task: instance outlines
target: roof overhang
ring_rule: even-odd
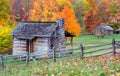
[[[75,35],[65,30],[65,37],[75,37]]]
[[[25,40],[31,40],[37,37],[42,37],[40,38],[44,37],[49,38],[51,36],[49,35],[42,35],[38,36],[40,35],[28,36],[17,35],[13,35],[15,38]]]

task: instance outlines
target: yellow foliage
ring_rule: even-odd
[[[62,10],[63,8],[64,10],[64,6],[68,6],[69,8],[73,8],[73,7],[72,3],[68,0],[35,0],[29,13],[29,20],[32,21],[56,21],[56,17],[55,17],[57,12]]]
[[[87,0],[83,0],[83,2],[85,5],[89,7],[90,6],[88,1]]]
[[[29,20],[32,21],[56,21],[54,14],[58,11],[57,4],[54,0],[35,0],[33,4],[32,9],[30,11],[29,16]]]
[[[65,28],[64,26],[65,30],[66,30],[71,33],[72,33],[77,36],[79,36],[81,31],[80,25],[77,23],[77,19],[75,15],[74,10],[72,7],[73,7],[70,1],[68,0],[35,0],[35,2],[34,2],[29,14],[29,20],[32,21],[54,21],[55,23],[56,19],[57,18],[61,18],[61,17],[65,19]]]
[[[4,26],[0,25],[0,52],[4,52],[3,51],[7,50],[7,49],[12,47],[12,38],[10,34],[11,30],[12,32],[12,27],[8,26]]]
[[[60,8],[64,9],[64,6],[68,6],[69,8],[73,8],[73,7],[72,3],[68,0],[56,0],[58,5],[59,5]]]

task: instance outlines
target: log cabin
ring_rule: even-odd
[[[13,37],[13,50],[12,52],[13,56],[26,55],[27,51],[28,52],[33,55],[35,55],[41,57],[51,57],[51,52],[53,48],[56,50],[56,54],[57,56],[61,56],[65,55],[64,50],[65,50],[66,42],[64,26],[64,19],[60,18],[55,22],[22,22],[18,23],[14,30],[11,33],[11,34]]]
[[[97,36],[105,36],[112,35],[113,34],[113,30],[115,30],[110,26],[104,24],[100,24],[100,25],[93,29],[93,34]]]
[[[117,30],[118,34],[120,34],[120,28],[118,29]]]

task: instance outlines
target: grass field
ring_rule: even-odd
[[[106,36],[103,38],[98,38],[98,37],[93,35],[81,36],[78,38],[74,38],[74,43],[79,43],[77,44],[82,43],[84,45],[91,45],[104,43],[109,42],[111,42],[114,37],[115,40],[119,40],[120,42],[120,34],[114,34],[110,36]]]
[[[0,69],[0,76],[120,76],[120,56],[118,55],[114,56],[111,55],[107,56],[103,56],[91,58],[86,58],[82,60],[79,58],[72,59],[60,61],[55,62],[57,63],[49,62],[47,60],[43,60],[36,63],[33,63],[33,62],[28,66],[30,67],[26,67],[24,64],[18,65],[14,65],[8,66],[3,69]]]
[[[89,46],[99,44],[107,43],[108,42],[112,42],[112,39],[114,39],[118,41],[120,41],[120,34],[114,34],[110,36],[106,36],[103,38],[98,38],[98,37],[93,35],[81,36],[73,39],[74,48],[75,47],[81,46],[80,45],[81,42],[84,46]],[[67,43],[70,43],[69,39],[68,38]]]
[[[83,59],[83,60],[78,57],[79,58],[75,58],[69,59],[71,58],[64,60],[60,59],[55,63],[54,64],[51,60],[49,61],[46,59],[41,60],[36,62],[31,61],[29,67],[26,67],[25,62],[23,63],[25,64],[13,65],[7,65],[4,69],[0,68],[0,76],[120,76],[120,55],[114,55],[116,56],[110,55],[104,55],[104,56],[88,58]],[[91,36],[82,36],[78,38],[74,38],[74,47],[79,47],[81,42],[84,46],[89,46],[99,44],[110,42],[111,42],[113,38],[119,41],[120,41],[120,35],[115,35],[115,34],[111,36],[107,36],[104,38],[99,38],[95,36],[89,35]],[[76,51],[79,52],[79,51],[80,50]],[[92,54],[95,55],[97,54]],[[68,48],[70,48],[69,46]],[[98,47],[97,49],[99,49]],[[94,48],[93,50],[95,50]],[[98,54],[100,54],[99,52]],[[11,64],[13,64],[12,62]]]
[[[115,39],[116,41],[120,41],[120,34],[114,34],[110,36],[106,36],[103,38],[98,38],[98,37],[93,35],[81,36],[78,38],[74,38],[73,43],[73,47],[76,48],[80,47],[80,43],[82,43],[84,47],[88,46],[92,46],[101,44],[110,43],[111,42],[112,43],[112,39]],[[84,50],[84,52],[88,52],[101,49],[104,48],[111,48],[112,46],[112,44],[110,45],[104,46],[90,49],[86,50]],[[111,49],[109,50],[107,50],[99,52],[94,53],[87,55],[89,54],[83,56],[86,56],[84,57],[88,56],[92,56],[97,55],[111,51],[113,50]],[[75,54],[77,52],[80,52],[80,50],[74,50]],[[71,47],[72,46],[68,46],[66,47],[70,49]],[[69,43],[69,40],[67,40],[67,43]]]

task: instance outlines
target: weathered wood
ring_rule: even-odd
[[[112,50],[113,54],[116,54],[116,50],[115,43],[115,39],[112,39]]]
[[[21,40],[15,41],[17,40],[13,40],[13,44],[21,44],[26,45],[26,43],[23,39],[23,41]]]
[[[71,43],[72,53],[73,51],[73,37],[71,37]]]
[[[48,39],[50,38],[36,38],[34,41],[39,44],[40,43],[48,43]]]
[[[84,50],[83,52],[84,49],[82,44],[80,44],[80,58],[83,59],[83,58]]]
[[[16,47],[12,49],[14,50],[12,51],[26,51],[26,48],[22,48],[22,49],[18,47],[19,48]]]
[[[27,47],[26,44],[27,44],[26,41],[27,40],[21,40],[14,38],[13,41],[13,55],[21,55],[24,50],[25,52]],[[16,51],[21,51],[18,53],[16,53]],[[20,52],[21,52],[21,53],[20,54]]]
[[[95,48],[105,46],[113,44],[111,43],[103,43],[105,44],[101,44],[93,46],[87,46],[84,48],[85,50]]]
[[[120,43],[117,43],[116,46],[116,48],[120,48]]]
[[[33,47],[34,48],[34,53],[37,55],[37,54],[43,54],[46,53],[46,55],[42,56],[41,57],[48,57],[48,51],[49,51],[49,43],[48,43],[49,41],[48,40],[49,40],[49,38],[45,38],[44,40],[43,38],[37,38],[34,40]],[[40,56],[39,57],[40,57]]]
[[[115,40],[116,48],[120,48],[120,41],[116,41]]]
[[[29,53],[27,53],[26,60],[26,64],[28,67],[29,63]]]
[[[1,64],[3,69],[5,65],[4,64],[4,58],[2,54],[1,55]]]
[[[120,43],[120,41],[116,41],[116,43]]]
[[[97,50],[92,51],[88,52],[84,52],[84,54],[88,54],[98,52],[107,50],[111,50],[113,48],[111,47],[109,48],[104,48]]]
[[[27,67],[29,64],[29,59],[30,47],[30,40],[27,40],[27,52],[26,63]]]
[[[93,56],[88,56],[85,58],[96,57],[109,54],[112,53],[110,52],[112,51],[101,54]]]
[[[54,47],[53,48],[53,61],[56,62],[56,51]]]
[[[75,50],[74,51],[81,49],[80,48],[80,47],[77,48],[69,49],[64,50],[67,51]]]
[[[31,40],[30,43],[30,53],[34,52],[33,44],[33,40]]]

